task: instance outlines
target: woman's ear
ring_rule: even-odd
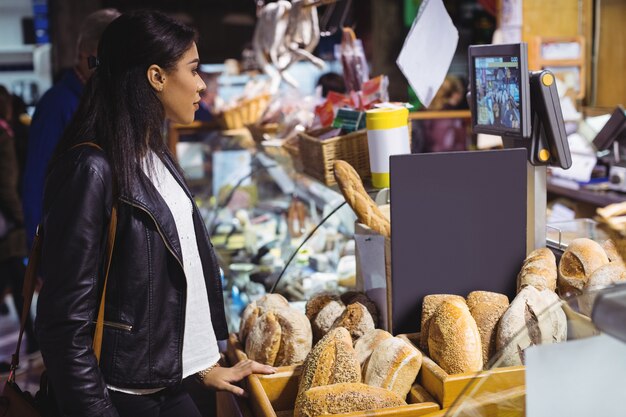
[[[157,92],[162,92],[165,84],[165,73],[163,69],[159,66],[154,64],[148,68],[147,73],[147,77],[149,82],[153,89]]]

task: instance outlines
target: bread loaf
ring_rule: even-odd
[[[557,269],[555,257],[551,250],[544,248],[540,248],[530,253],[526,259],[517,277],[517,292],[527,285],[531,285],[540,290],[545,289],[556,290],[557,280]]]
[[[496,338],[497,349],[502,353],[501,366],[509,366],[522,365],[524,361],[523,350],[532,345],[564,342],[567,336],[567,325],[565,313],[561,310],[559,297],[553,292],[547,289],[539,291],[534,286],[527,286],[520,291],[500,320]]]
[[[268,311],[257,318],[247,338],[245,348],[246,353],[249,358],[263,364],[274,365],[277,357],[281,341],[281,327],[276,317],[272,311]]]
[[[618,262],[624,265],[624,261],[619,253],[618,249],[615,243],[612,239],[608,239],[601,244],[610,262]]]
[[[341,315],[345,309],[344,303],[340,300],[339,296],[333,294],[323,293],[314,296],[308,301],[305,308],[306,314],[310,321],[313,334],[313,343],[317,343],[330,329],[334,323]]]
[[[429,329],[428,344],[430,356],[441,368],[449,374],[454,374],[481,371],[483,365],[482,350],[480,336],[476,323],[463,299],[460,300],[453,298],[442,301],[431,318]]]
[[[348,291],[348,292],[341,294],[340,298],[344,305],[349,305],[358,302],[365,306],[370,314],[374,322],[375,327],[378,327],[378,320],[379,314],[378,309],[376,305],[365,293],[357,291]]]
[[[495,354],[496,348],[496,338],[497,330],[500,319],[507,309],[509,305],[507,297],[501,294],[496,294],[503,297],[485,297],[481,299],[486,300],[488,299],[497,300],[497,302],[487,301],[477,301],[476,297],[470,298],[473,293],[468,296],[468,303],[471,315],[475,320],[480,336],[483,360],[483,366],[487,365],[491,357]]]
[[[622,263],[618,261],[619,262],[611,262],[595,270],[591,275],[586,283],[585,282],[584,292],[578,300],[580,311],[587,316],[591,316],[594,301],[595,301],[597,291],[601,289],[617,283],[626,281],[626,269]]]
[[[391,231],[390,223],[384,216],[376,204],[364,189],[362,181],[358,174],[350,164],[341,160],[334,161],[334,176],[345,199],[357,216],[359,221],[385,237],[390,237]]]
[[[385,389],[376,387],[372,387],[361,383],[342,383],[338,384],[315,387],[303,393],[300,407],[294,411],[294,417],[315,417],[323,415],[336,414],[342,414],[361,411],[369,413],[377,409],[406,405],[406,402],[395,393]]]
[[[401,398],[405,399],[413,384],[422,365],[422,354],[415,348],[406,343],[405,341],[396,337],[392,337],[384,340],[375,348],[367,364],[364,376],[364,382],[368,385],[387,389],[394,392]]]
[[[242,314],[240,325],[239,339],[241,343],[245,345],[248,334],[252,328],[258,316],[268,311],[283,308],[290,308],[288,301],[280,294],[268,294],[247,305]]]
[[[331,328],[344,327],[349,331],[353,341],[355,341],[367,332],[375,328],[373,320],[369,312],[365,306],[357,301],[347,306],[343,313],[341,315],[335,322]]]
[[[494,292],[486,291],[473,291],[468,294],[466,302],[469,309],[471,310],[478,305],[486,302],[491,303],[497,304],[508,308],[509,304],[509,301],[507,296],[503,294]]]
[[[374,329],[367,332],[354,343],[354,347],[356,352],[357,358],[362,369],[365,363],[369,358],[373,351],[382,341],[393,337],[390,333],[380,329]]]
[[[561,258],[558,269],[558,286],[561,297],[571,294],[577,295],[581,293],[585,283],[596,269],[608,263],[609,261],[604,249],[596,242],[586,238],[579,238],[571,242]]]
[[[456,299],[462,301],[464,301],[463,297],[457,295],[443,294],[432,294],[424,297],[422,307],[420,339],[420,348],[423,352],[428,353],[428,340],[430,321],[431,317],[442,302],[447,299]]]
[[[281,338],[279,350],[277,354],[274,366],[284,366],[298,364],[303,362],[310,351],[312,346],[312,333],[310,323],[306,316],[299,311],[292,308],[287,309],[286,308],[274,310],[274,313],[281,328]]]

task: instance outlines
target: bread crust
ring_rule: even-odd
[[[333,328],[344,327],[349,331],[353,341],[357,340],[365,333],[375,328],[373,319],[365,306],[358,301],[347,306],[343,313],[341,315],[335,322],[332,327]]]
[[[273,311],[268,311],[257,318],[247,339],[246,344],[246,353],[249,358],[258,362],[272,366],[275,365],[281,342],[282,329]]]
[[[416,349],[397,337],[392,337],[384,340],[375,348],[368,362],[364,377],[364,382],[368,385],[387,389],[394,392],[401,398],[405,399],[411,388],[418,374],[422,364],[422,354]]]
[[[609,263],[608,258],[603,248],[596,242],[590,239],[584,238],[579,238],[571,242],[561,258],[558,268],[558,286],[560,295],[564,297],[569,294],[580,294],[585,284],[593,272],[601,266]]]
[[[430,321],[437,308],[444,300],[455,299],[464,301],[463,297],[458,295],[446,294],[432,294],[424,297],[422,308],[420,338],[420,348],[423,352],[428,353],[428,340]]]

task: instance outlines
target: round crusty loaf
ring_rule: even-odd
[[[290,307],[288,302],[281,294],[267,294],[259,299],[247,305],[242,314],[240,324],[239,339],[241,343],[245,345],[247,337],[253,326],[258,316],[268,311],[283,308],[288,308]]]
[[[610,262],[618,262],[624,265],[624,261],[619,253],[619,252],[615,243],[612,239],[608,239],[601,244],[601,245],[605,252]]]
[[[337,295],[327,293],[323,293],[314,296],[306,303],[305,312],[310,321],[313,334],[313,343],[315,343],[323,337],[330,329],[336,320],[344,312],[345,308],[344,304]]]
[[[394,392],[401,398],[406,398],[418,374],[422,364],[422,355],[418,350],[401,339],[396,337],[392,337],[384,340],[375,348],[367,364],[364,376],[364,383],[373,386],[387,389]]]
[[[469,310],[464,300],[449,299],[443,301],[432,316],[429,328],[428,346],[431,358],[445,371],[449,374],[454,374],[481,371],[483,365],[481,341],[479,332],[476,323]]]
[[[377,306],[365,293],[357,291],[348,291],[348,292],[341,294],[340,298],[344,305],[349,305],[358,302],[365,306],[370,314],[374,322],[375,327],[378,327],[378,319],[379,315]]]
[[[353,341],[355,341],[367,332],[375,328],[373,319],[365,306],[358,301],[347,306],[345,310],[332,326],[332,329],[339,327],[343,327],[347,329],[352,337]]]
[[[532,345],[555,343],[563,342],[567,336],[567,323],[565,314],[560,306],[559,297],[553,292],[549,290],[538,290],[530,285],[523,288],[512,302],[508,309],[501,318],[496,337],[496,347],[502,353],[501,366],[511,366],[522,365],[524,361],[523,352],[526,348]]]
[[[580,294],[587,280],[596,269],[610,262],[603,248],[596,242],[586,238],[579,238],[571,242],[561,258],[558,269],[558,286],[560,295],[564,297],[570,294]]]
[[[294,415],[298,416],[303,398],[303,394],[314,387],[348,382],[361,382],[361,369],[357,360],[350,334],[345,328],[340,327],[331,330],[315,345],[307,357],[303,365],[295,404]]]
[[[332,385],[315,387],[307,391],[302,395],[301,406],[294,413],[294,417],[315,417],[323,415],[342,414],[361,411],[371,413],[377,409],[406,405],[406,402],[396,394],[383,388],[373,387],[360,383],[341,383]]]
[[[449,299],[455,299],[464,301],[463,297],[457,295],[445,294],[432,294],[424,297],[422,307],[420,338],[420,348],[423,352],[428,353],[428,340],[430,321],[435,311],[444,300]]]
[[[555,291],[557,283],[557,272],[556,259],[552,251],[546,248],[540,248],[530,253],[524,262],[517,279],[517,292],[527,285],[531,285],[540,290],[545,289],[549,289]]]
[[[583,295],[581,295],[578,301],[581,313],[591,316],[593,306],[596,296],[596,292],[601,289],[606,287],[626,280],[626,269],[623,263],[619,262],[611,262],[608,264],[604,265],[596,270],[589,278],[585,285]]]
[[[496,349],[496,340],[497,328],[501,317],[505,313],[509,306],[508,299],[505,295],[506,304],[501,302],[497,303],[486,301],[478,303],[473,302],[470,308],[470,313],[475,320],[480,335],[483,360],[483,365],[486,366]],[[469,296],[468,303],[469,305]]]
[[[292,308],[274,309],[274,314],[281,328],[281,338],[279,350],[276,357],[275,366],[287,366],[302,363],[310,351],[312,346],[312,334],[310,322],[304,314],[297,310]]]
[[[268,311],[257,318],[250,332],[246,341],[245,350],[248,358],[264,364],[273,365],[275,364],[281,342],[281,327],[276,317],[272,311]]]
[[[359,363],[363,368],[363,366],[369,358],[373,351],[382,341],[394,337],[388,332],[381,329],[374,329],[367,332],[354,343],[354,346]]]

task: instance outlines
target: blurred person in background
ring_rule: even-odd
[[[23,180],[22,193],[24,208],[24,215],[27,237],[27,243],[30,248],[38,225],[41,221],[42,203],[44,184],[48,165],[54,151],[66,127],[75,113],[85,84],[90,77],[92,73],[88,63],[88,57],[96,55],[99,40],[104,30],[109,23],[119,16],[119,12],[114,9],[101,9],[87,16],[81,26],[77,42],[76,63],[74,67],[66,71],[58,83],[45,93],[37,104],[31,125]]]

